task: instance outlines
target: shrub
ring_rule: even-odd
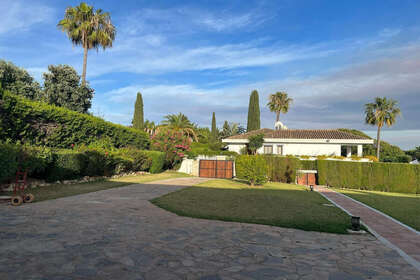
[[[295,182],[296,174],[296,170],[300,168],[300,162],[298,158],[292,157],[270,156],[264,156],[268,166],[268,179],[271,181],[289,183]]]
[[[163,171],[164,170],[165,160],[165,153],[160,152],[156,151],[145,151],[146,155],[151,159],[151,165],[149,170],[147,170],[151,173],[159,173]]]
[[[96,141],[101,138],[110,138],[113,146],[118,148],[130,145],[134,146],[140,149],[148,148],[150,143],[148,135],[144,132],[105,121],[99,118],[86,114],[78,113],[65,108],[56,107],[45,103],[32,101],[10,93],[0,91],[0,140],[10,139],[15,142],[21,140],[26,143],[58,148],[69,148],[73,145],[88,145]]]
[[[252,186],[256,185],[261,185],[267,182],[267,163],[264,157],[259,155],[251,156],[253,155],[243,155],[236,158],[236,174],[239,179],[243,179],[247,181]]]

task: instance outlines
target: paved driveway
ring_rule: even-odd
[[[180,217],[152,205],[149,200],[183,187],[170,185],[186,185],[195,183],[197,179],[177,179],[159,184],[136,185],[16,207],[0,206],[0,279],[210,279],[420,279],[420,273],[409,265],[394,251],[386,247],[371,236],[349,236],[309,232],[265,226],[195,219]]]

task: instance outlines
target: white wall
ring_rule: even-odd
[[[263,145],[273,145],[273,153],[278,154],[277,148],[279,144],[283,146],[283,155],[307,155],[311,156],[324,155],[334,155],[341,156],[341,144],[305,144],[282,143],[278,143],[266,143]],[[238,154],[241,148],[246,146],[243,144],[229,144],[229,151],[236,151]],[[257,150],[257,153],[262,154],[264,153],[264,146]]]
[[[228,150],[240,154],[240,150],[245,147],[246,147],[246,144],[229,144],[228,146]]]

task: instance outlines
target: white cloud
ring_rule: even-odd
[[[35,3],[31,1],[26,1],[26,2],[14,0],[15,1],[3,1],[0,5],[0,16],[1,20],[0,29],[0,34],[5,33],[12,31],[24,31],[29,29],[32,25],[48,21],[53,17],[54,11],[51,7],[44,5]]]
[[[146,110],[146,117],[159,122],[164,115],[181,111],[188,115],[192,120],[202,125],[207,125],[211,112],[215,111],[219,122],[225,119],[245,124],[249,93],[256,88],[260,94],[260,105],[262,112],[262,122],[264,126],[271,128],[274,116],[265,107],[269,94],[281,90],[287,91],[294,101],[289,113],[281,118],[291,127],[300,128],[335,128],[339,127],[366,128],[363,124],[363,105],[377,96],[385,96],[399,100],[403,115],[407,116],[404,121],[398,121],[395,128],[419,128],[415,116],[420,105],[420,84],[417,79],[420,75],[420,45],[416,50],[400,53],[399,57],[385,58],[360,64],[351,65],[325,74],[304,78],[271,80],[254,83],[246,83],[236,86],[222,86],[216,89],[209,89],[191,84],[162,84],[146,86],[134,85],[113,90],[103,96],[107,102],[118,105],[121,109],[120,113],[126,114],[126,120],[130,119],[137,91],[142,92]]]

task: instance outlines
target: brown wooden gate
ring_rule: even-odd
[[[199,163],[199,177],[214,178],[233,178],[233,161],[227,160],[200,160]]]

